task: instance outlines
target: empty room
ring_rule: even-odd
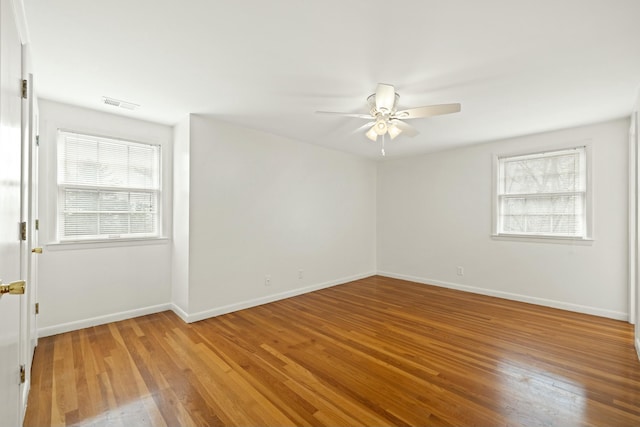
[[[0,321],[0,426],[640,426],[640,251],[638,190],[640,186],[640,0],[338,1],[0,0]]]

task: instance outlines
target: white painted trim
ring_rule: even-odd
[[[27,379],[22,389],[22,393],[23,395],[21,401],[25,404],[20,408],[21,412],[21,418],[20,416],[21,425],[23,424],[26,416],[26,412],[28,404],[28,398],[30,391],[30,383],[31,385],[30,379],[31,378]]]
[[[640,361],[640,337],[637,337],[635,340],[635,345],[637,356],[638,354],[638,358]]]
[[[171,303],[171,310],[178,316],[186,323],[189,323],[188,319],[189,315],[182,309],[174,303]]]
[[[78,241],[66,242],[52,242],[45,244],[46,249],[51,251],[72,250],[80,250],[121,247],[130,246],[161,245],[166,245],[171,243],[171,239],[167,237],[154,237],[152,238],[141,238],[119,239],[107,240],[109,239],[97,240]]]
[[[288,291],[215,308],[195,313],[189,314],[173,303],[162,304],[106,315],[40,328],[37,333],[40,338],[109,323],[161,312],[171,310],[185,322],[190,323],[228,313],[265,304],[322,289],[343,284],[375,275],[375,272],[369,272],[338,279]]]
[[[492,198],[491,223],[491,236],[498,236],[498,216],[499,208],[498,204],[499,182],[499,155],[496,153],[492,153],[492,165],[491,194]]]
[[[593,245],[593,239],[576,237],[566,237],[556,236],[558,237],[535,235],[513,234],[498,234],[490,236],[494,240],[515,241],[535,243],[546,243],[572,245]]]
[[[174,309],[171,303],[157,305],[140,308],[111,314],[60,324],[37,329],[40,338],[81,329],[105,324],[161,312]]]
[[[554,300],[501,291],[476,287],[454,283],[389,272],[378,271],[377,275],[393,278],[410,281],[423,284],[431,285],[474,293],[544,306],[570,311],[594,315],[619,320],[628,321],[628,313],[575,304]]]
[[[637,112],[633,112],[631,116],[631,122],[629,132],[629,158],[628,217],[629,236],[628,243],[629,258],[628,265],[629,269],[628,274],[629,298],[629,321],[632,325],[636,323],[636,298],[637,264],[636,251],[638,247],[638,236],[636,228],[637,222],[637,193],[638,189],[637,182],[637,175],[638,169],[636,141],[636,128]]]
[[[296,296],[322,289],[343,284],[368,277],[374,276],[376,272],[368,272],[326,282],[287,291],[258,298],[252,299],[207,310],[190,314],[185,313],[175,305],[173,306],[180,311],[175,313],[188,323],[190,323],[225,314],[257,306]]]
[[[636,184],[637,180],[637,170],[636,141],[635,127],[636,127],[636,113],[631,113],[631,124],[629,127],[629,213],[628,217],[629,221],[629,307],[629,323],[635,324],[636,314],[636,269],[637,265],[636,250],[638,246],[636,226],[637,213],[636,212],[636,199],[638,188]]]

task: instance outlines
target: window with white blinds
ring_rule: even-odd
[[[568,149],[525,155],[498,158],[497,215],[497,235],[512,235],[587,238],[587,167],[585,146]]]
[[[161,199],[160,159],[161,153],[160,146],[62,131],[58,133],[58,237],[60,241],[72,241],[154,237],[160,236],[159,224]]]

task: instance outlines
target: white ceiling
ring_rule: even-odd
[[[256,129],[373,158],[380,158],[379,145],[350,132],[366,122],[359,119],[316,115],[315,110],[367,112],[366,97],[375,91],[377,82],[395,85],[402,107],[461,102],[462,113],[410,121],[421,133],[413,139],[402,135],[387,145],[387,157],[395,157],[629,116],[640,82],[640,0],[404,0],[400,1],[358,0],[90,0],[24,0],[40,97],[172,125],[190,113],[203,114]],[[102,95],[142,105],[134,112],[102,105]]]

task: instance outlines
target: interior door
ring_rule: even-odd
[[[13,2],[9,0],[0,0],[0,235],[0,276],[4,285],[21,279],[21,254],[22,246],[20,238],[21,193],[22,162],[21,153],[21,42],[14,18]],[[20,321],[21,295],[9,293],[9,288],[2,286],[1,290],[6,292],[0,298],[0,425],[20,426],[20,350],[21,346]]]

